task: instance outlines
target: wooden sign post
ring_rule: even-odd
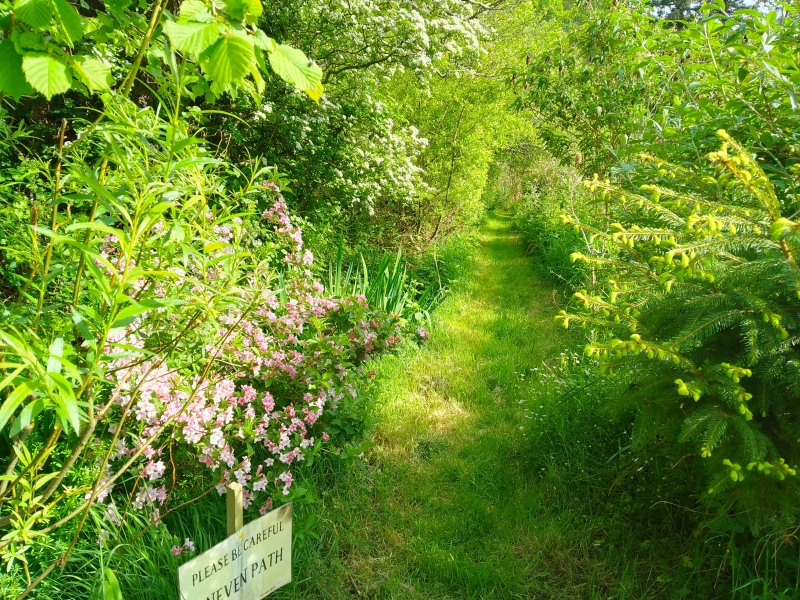
[[[282,586],[291,582],[291,552],[292,504],[288,503],[243,526],[242,486],[233,482],[227,488],[227,539],[181,566],[178,573],[181,600],[260,600]]]
[[[242,486],[237,483],[230,483],[227,488],[226,504],[227,510],[227,535],[230,536],[242,529],[243,523],[243,503]]]

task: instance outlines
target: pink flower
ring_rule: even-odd
[[[225,445],[224,434],[220,428],[215,428],[212,433],[209,439],[209,443],[214,446],[221,448]]]
[[[176,556],[180,556],[182,552],[182,547],[180,546],[173,546],[171,549],[172,554]]]
[[[291,471],[286,471],[281,473],[275,481],[275,485],[281,485],[277,482],[282,482],[284,486],[283,489],[283,495],[289,495],[289,489],[293,482],[293,477]]]
[[[148,477],[150,481],[154,481],[162,477],[165,470],[165,466],[162,460],[157,462],[150,462],[144,470],[144,476]]]

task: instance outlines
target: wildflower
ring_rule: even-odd
[[[143,473],[144,476],[149,477],[149,481],[154,481],[161,478],[163,476],[165,469],[165,465],[162,460],[157,462],[150,462],[145,469]]]
[[[273,502],[272,498],[268,498],[266,502],[262,506],[259,510],[259,513],[262,515],[266,514],[267,512],[273,508]]]
[[[289,489],[293,482],[293,477],[291,471],[286,471],[281,473],[275,481],[275,485],[280,485],[279,481],[283,483],[283,495],[289,495]]]
[[[171,551],[174,556],[180,556],[182,552],[182,547],[176,545],[171,548]]]

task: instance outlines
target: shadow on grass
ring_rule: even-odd
[[[331,534],[324,543],[337,546],[334,562],[319,563],[313,580],[299,586],[285,597],[342,598],[360,596],[371,598],[476,598],[589,597],[590,544],[585,544],[594,526],[562,507],[554,512],[547,504],[552,493],[532,471],[524,417],[531,390],[528,380],[534,370],[566,344],[564,334],[553,325],[553,291],[536,279],[509,219],[493,215],[482,230],[481,246],[473,257],[471,272],[436,314],[437,325],[426,348],[382,360],[379,371],[377,408],[381,422],[367,469],[334,486],[324,504]]]

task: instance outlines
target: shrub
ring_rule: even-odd
[[[587,214],[587,208],[583,203],[585,193],[580,183],[581,179],[574,169],[560,165],[555,160],[542,160],[527,173],[523,198],[516,206],[516,225],[520,229],[527,253],[531,255],[539,272],[553,284],[566,289],[573,289],[584,281],[586,274],[585,265],[570,261],[569,257],[573,252],[586,249],[586,241],[580,233],[564,228],[560,218],[561,212],[565,210]]]
[[[211,157],[183,120],[164,121],[155,109],[140,109],[122,98],[114,99],[90,136],[98,157],[92,166],[79,157],[61,163],[48,227],[30,227],[25,250],[32,267],[4,283],[15,291],[0,321],[0,350],[4,396],[0,410],[0,430],[9,449],[0,486],[0,505],[10,520],[5,524],[0,550],[9,569],[47,573],[48,561],[66,561],[86,524],[96,519],[119,531],[134,512],[146,516],[147,527],[157,525],[167,514],[235,480],[244,486],[245,506],[263,510],[294,497],[293,468],[321,452],[340,453],[361,433],[363,408],[354,405],[366,360],[392,347],[400,339],[398,317],[369,307],[364,297],[330,297],[310,274],[313,256],[304,246],[300,229],[293,225],[277,185],[261,171],[250,173],[242,190],[227,190],[222,178],[224,163]],[[261,203],[270,206],[260,217],[246,210]]]
[[[598,289],[575,294],[583,310],[558,315],[565,327],[579,322],[595,334],[585,353],[601,361],[604,373],[635,369],[639,374],[619,402],[638,410],[634,440],[640,446],[661,438],[673,444],[673,453],[690,454],[703,461],[708,478],[702,497],[721,518],[730,517],[756,531],[789,525],[797,516],[797,465],[800,461],[797,356],[800,273],[795,259],[800,241],[797,223],[782,215],[793,202],[781,203],[774,187],[752,156],[722,131],[722,148],[708,155],[715,175],[702,177],[685,168],[644,157],[654,177],[672,181],[674,185],[646,185],[636,194],[600,181],[588,182],[592,190],[610,202],[612,223],[607,232],[587,225],[568,215],[564,218],[591,236],[593,254],[573,254],[573,259],[602,269],[604,279]]]

